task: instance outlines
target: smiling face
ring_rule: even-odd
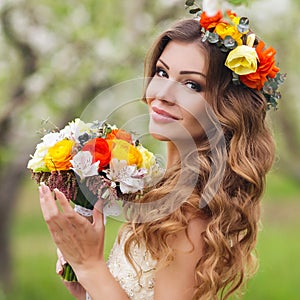
[[[170,41],[163,51],[156,64],[156,71],[146,90],[146,99],[149,107],[150,117],[149,132],[156,138],[160,140],[168,140],[175,141],[188,139],[192,137],[197,142],[203,135],[203,125],[206,121],[207,117],[205,110],[206,102],[204,98],[206,83],[206,52],[196,43],[188,43],[176,41]]]

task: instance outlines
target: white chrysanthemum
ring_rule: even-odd
[[[98,169],[100,161],[98,161],[94,163],[92,161],[92,156],[90,152],[88,151],[80,151],[74,156],[72,160],[70,160],[71,164],[72,164],[73,168],[71,168],[80,178],[82,180],[86,178],[91,176],[98,175]]]
[[[42,143],[37,145],[34,155],[31,155],[31,159],[28,161],[27,168],[28,168],[34,171],[46,171],[46,169],[47,169],[45,165],[44,158],[48,150],[48,147],[44,147],[46,146]]]
[[[38,147],[41,144],[43,144],[44,147],[49,148],[53,146],[59,141],[64,139],[64,136],[59,132],[51,132],[42,137],[42,143],[38,144]]]
[[[164,174],[165,170],[158,165],[160,164],[155,163],[155,164],[151,166],[146,175],[144,178],[144,187],[147,188],[152,186],[159,182],[162,178]]]
[[[86,123],[84,122],[78,118],[77,118],[73,121],[69,122],[69,123],[65,128],[61,130],[61,134],[63,134],[65,138],[75,141],[77,143],[79,143],[78,137],[84,133],[86,132],[89,133],[92,125],[92,123]]]
[[[32,155],[26,167],[36,172],[39,171],[49,171],[47,167],[45,165],[44,159],[46,154],[47,154],[49,148],[55,145],[56,143],[64,138],[60,133],[61,132],[51,132],[42,137],[42,142],[38,144],[37,144],[35,153]]]

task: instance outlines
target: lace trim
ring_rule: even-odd
[[[85,208],[79,205],[75,205],[74,207],[74,211],[81,215],[85,217],[89,217],[93,215],[93,210]]]

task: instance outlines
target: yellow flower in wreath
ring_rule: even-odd
[[[236,41],[238,45],[242,45],[242,33],[239,32],[236,26],[234,26],[221,22],[222,23],[218,23],[215,29],[215,32],[224,40],[226,36],[230,36]]]
[[[256,72],[257,68],[257,64],[258,56],[255,49],[251,47],[244,45],[237,47],[231,51],[229,53],[226,60],[225,65],[226,66],[234,72],[239,75],[245,75]]]

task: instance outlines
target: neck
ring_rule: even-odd
[[[176,143],[169,141],[167,143],[167,168],[173,167],[174,166],[179,163],[183,160],[192,152],[197,151],[197,145],[196,145],[194,140],[177,140]]]
[[[167,168],[169,168],[173,166],[177,163],[180,162],[180,154],[175,144],[174,143],[169,141],[167,144]]]

